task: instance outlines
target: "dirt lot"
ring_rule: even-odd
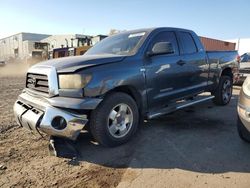
[[[48,141],[37,137],[17,126],[13,117],[12,107],[14,102],[24,86],[24,76],[19,77],[0,77],[0,84],[0,187],[122,187],[191,187],[250,187],[250,145],[243,142],[239,139],[236,129],[236,104],[239,87],[234,88],[234,96],[230,105],[223,107],[218,107],[209,102],[190,108],[153,120],[145,122],[137,136],[129,143],[119,147],[110,149],[99,146],[92,142],[89,134],[82,134],[75,146],[79,153],[79,157],[73,160],[48,156]]]

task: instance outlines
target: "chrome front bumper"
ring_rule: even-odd
[[[250,98],[244,94],[243,90],[242,88],[239,95],[239,99],[237,107],[238,115],[241,121],[247,130],[250,132]]]
[[[22,93],[17,100],[14,105],[14,114],[17,122],[20,125],[31,131],[39,133],[41,132],[45,133],[49,135],[56,136],[65,137],[72,140],[75,140],[88,121],[87,116],[85,115],[74,114],[74,113],[52,106],[45,100],[30,95],[26,93]],[[62,117],[66,120],[67,126],[63,129],[57,129],[52,126],[52,120],[57,116]]]
[[[240,104],[239,103],[237,109],[239,117],[241,121],[247,130],[250,132],[250,109],[249,109],[244,106]]]

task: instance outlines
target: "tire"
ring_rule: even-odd
[[[241,139],[245,141],[250,143],[250,133],[246,128],[241,121],[239,117],[238,118],[237,125],[238,133]]]
[[[232,78],[228,76],[221,76],[218,87],[217,88],[214,93],[215,99],[214,97],[213,102],[217,105],[226,105],[230,102],[232,95],[233,86],[232,82]]]
[[[120,145],[125,143],[129,141],[134,134],[136,133],[139,122],[139,114],[137,105],[133,98],[126,94],[121,92],[115,92],[117,93],[112,93],[106,97],[104,99],[100,105],[96,109],[92,111],[91,115],[90,124],[90,129],[93,136],[98,143],[104,146],[108,147],[112,147]]]

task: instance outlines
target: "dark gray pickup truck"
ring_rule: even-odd
[[[144,118],[150,119],[212,98],[217,105],[225,105],[229,103],[232,93],[232,82],[238,74],[238,68],[237,51],[217,52],[206,52],[203,47],[197,35],[192,31],[174,28],[151,28],[124,32],[107,38],[92,47],[85,55],[51,60],[35,65],[28,70],[25,88],[14,105],[14,113],[17,121],[20,125],[40,134],[46,134],[75,140],[83,129],[89,130],[97,142],[105,146],[115,146],[126,142],[135,134],[140,120]],[[198,95],[208,91],[210,95],[202,96]]]

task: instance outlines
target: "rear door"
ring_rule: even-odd
[[[198,48],[195,41],[195,37],[193,33],[185,31],[178,31],[177,34],[178,41],[180,45],[180,53],[182,65],[183,66],[179,67],[185,75],[185,76],[182,77],[185,84],[183,84],[183,90],[185,87],[184,95],[188,95],[192,94],[199,93],[206,89],[208,80],[209,69],[209,65],[206,56],[206,52],[202,49],[198,49]]]

